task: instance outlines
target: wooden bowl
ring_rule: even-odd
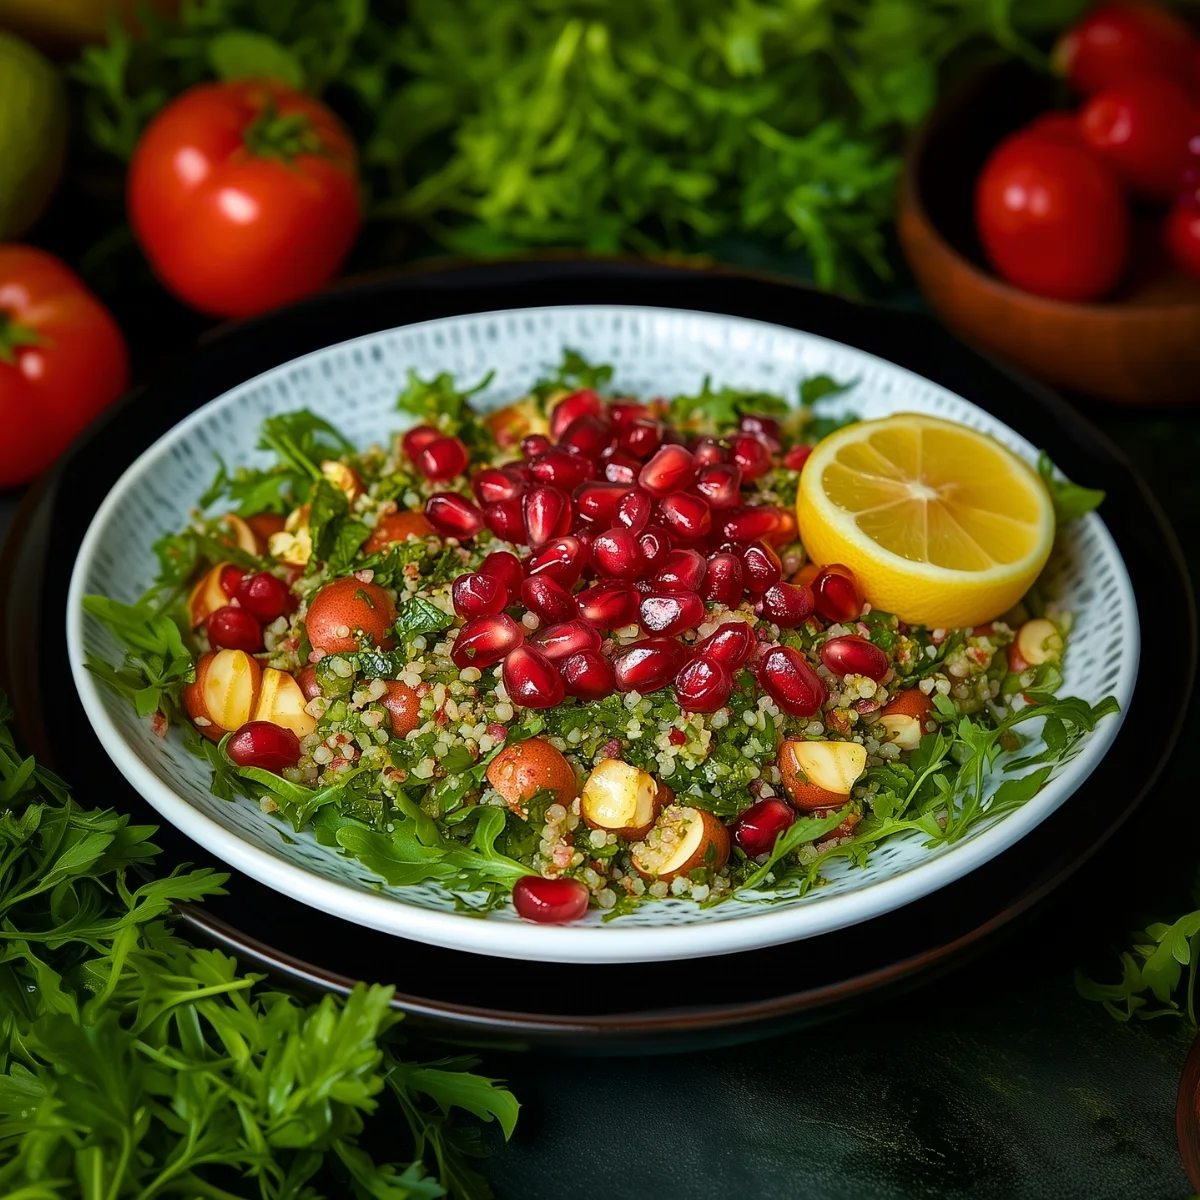
[[[1018,64],[985,69],[952,91],[910,143],[900,193],[897,230],[906,259],[927,302],[958,335],[1043,380],[1088,395],[1126,403],[1167,404],[1200,400],[1200,282],[1171,263],[1160,242],[1161,212],[1136,212],[1130,265],[1117,293],[1103,303],[1075,304],[1035,296],[1004,283],[988,269],[972,223],[975,179],[992,147],[1041,111],[1070,103],[1054,81]]]

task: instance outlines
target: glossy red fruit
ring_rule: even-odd
[[[800,471],[812,453],[813,446],[801,444],[790,448],[784,458],[784,465],[791,470]]]
[[[771,468],[771,453],[767,446],[756,436],[749,434],[739,434],[730,440],[730,461],[740,469],[744,482],[751,482],[763,476]]]
[[[532,478],[535,482],[553,487],[568,493],[591,477],[592,471],[591,464],[584,458],[561,449],[553,448],[543,454],[536,456],[529,461],[529,470]]]
[[[565,535],[546,542],[531,554],[524,564],[527,576],[546,574],[569,589],[577,582],[588,563],[588,552],[579,538],[572,535]]]
[[[728,458],[728,451],[714,438],[705,436],[697,439],[692,448],[693,457],[695,464],[698,469],[717,463],[725,463]]]
[[[865,676],[877,682],[881,681],[890,669],[885,653],[866,639],[857,635],[844,635],[826,641],[821,650],[821,661],[832,673],[843,676],[852,674]]]
[[[643,567],[643,557],[636,538],[630,530],[620,527],[614,527],[596,536],[592,543],[591,552],[596,568],[601,574],[612,578],[633,579],[639,575]]]
[[[653,581],[659,590],[670,592],[700,592],[707,570],[706,559],[698,552],[689,548],[668,552],[656,567],[653,577]]]
[[[645,418],[651,415],[648,407],[639,403],[624,401],[616,401],[608,405],[607,414],[612,423],[618,427],[635,420]]]
[[[451,651],[451,658],[455,665],[461,669],[473,666],[481,669],[493,665],[501,660],[524,641],[524,629],[505,613],[480,616],[468,621],[459,632]]]
[[[590,894],[583,883],[567,877],[551,879],[531,875],[519,878],[513,886],[512,897],[514,908],[521,917],[538,923],[561,924],[573,922],[583,917],[588,909]]]
[[[530,460],[552,449],[552,444],[548,438],[541,434],[530,434],[521,440],[520,447],[525,460]]]
[[[723,604],[731,609],[735,607],[742,601],[744,581],[744,574],[741,560],[734,554],[726,551],[710,555],[707,562],[707,570],[702,595],[708,601]]]
[[[675,538],[689,542],[695,542],[705,536],[712,528],[712,515],[708,503],[699,496],[683,493],[677,493],[662,498],[658,503],[658,517]]]
[[[433,494],[426,502],[424,511],[426,519],[433,528],[443,534],[461,539],[473,538],[484,526],[484,515],[478,507],[458,493],[445,492]]]
[[[638,478],[639,485],[652,495],[659,497],[686,490],[695,481],[695,464],[691,454],[685,447],[678,445],[664,445],[641,469]]]
[[[622,487],[624,493],[616,504],[614,522],[636,534],[642,532],[649,522],[653,510],[654,502],[650,494],[636,487],[631,490],[623,485],[616,485]]]
[[[653,573],[670,552],[672,547],[669,536],[665,530],[657,530],[649,529],[638,536],[637,541],[643,564],[642,569],[643,575]]]
[[[782,433],[780,423],[776,418],[759,414],[746,414],[739,419],[739,431],[756,437],[762,442],[773,452],[778,452],[781,447]]]
[[[298,685],[306,700],[312,700],[322,693],[316,678],[315,666],[310,664],[304,667],[295,677]]]
[[[733,841],[751,858],[771,853],[779,836],[791,827],[795,819],[795,811],[787,802],[777,797],[770,797],[760,801],[742,813],[732,827]]]
[[[580,417],[569,426],[559,441],[559,445],[573,454],[588,459],[595,459],[602,451],[613,443],[613,428],[609,422],[596,417]]]
[[[277,774],[288,768],[297,767],[301,756],[301,747],[297,735],[291,730],[267,721],[251,721],[244,724],[231,736],[226,748],[229,758],[239,766],[259,768]]]
[[[830,564],[819,571],[810,584],[814,597],[815,610],[820,617],[832,622],[844,622],[855,621],[862,614],[863,596],[853,572],[842,564]]]
[[[1171,255],[1179,265],[1192,274],[1200,277],[1200,202],[1189,196],[1178,201],[1168,214],[1164,228],[1164,239]]]
[[[294,611],[298,604],[298,600],[282,580],[266,571],[244,576],[233,595],[241,608],[245,609],[261,623],[267,624]]]
[[[617,508],[622,499],[631,494],[627,486],[606,481],[589,481],[578,485],[573,494],[575,511],[578,515],[596,523],[605,528],[614,523]]]
[[[515,555],[507,551],[495,551],[484,557],[479,568],[481,573],[492,576],[500,580],[506,591],[506,604],[512,604],[519,598],[521,588],[525,575],[521,562]]]
[[[766,539],[770,545],[777,547],[782,547],[798,540],[798,530],[795,515],[789,510],[774,507],[775,524],[772,530],[767,533]]]
[[[469,461],[469,455],[466,447],[458,437],[440,437],[429,442],[421,448],[414,463],[424,476],[431,481],[441,481],[453,478],[465,471]]]
[[[779,627],[787,629],[794,628],[804,623],[813,614],[815,606],[813,593],[808,587],[781,582],[772,585],[763,592],[758,604],[759,614]]]
[[[605,415],[605,404],[599,394],[590,389],[582,389],[564,397],[552,408],[549,418],[550,436],[556,440],[561,439],[571,425],[581,418],[598,418]]]
[[[631,584],[615,580],[609,580],[597,584],[580,592],[575,598],[580,616],[599,629],[610,630],[624,627],[636,622],[640,597]]]
[[[608,481],[631,485],[638,479],[642,466],[641,461],[623,451],[616,451],[604,459],[603,474],[604,479]]]
[[[526,487],[526,482],[520,474],[510,468],[486,468],[475,473],[471,479],[470,486],[480,504],[484,505],[499,501],[509,500],[522,494]]]
[[[477,572],[460,575],[452,584],[452,599],[455,610],[459,615],[467,619],[482,615],[501,612],[507,606],[508,598],[505,583],[494,575]]]
[[[507,500],[493,502],[485,506],[483,513],[484,520],[491,532],[501,539],[518,545],[525,544],[527,536],[525,524],[523,497],[517,496]]]
[[[559,662],[586,651],[599,652],[602,641],[600,633],[590,624],[580,618],[545,627],[529,640],[529,644],[535,647],[552,662]]]
[[[565,696],[565,685],[553,663],[537,649],[524,645],[512,650],[504,659],[502,677],[505,690],[513,703],[527,708],[540,709],[551,708],[561,704]]]
[[[418,425],[407,431],[401,439],[401,448],[410,461],[416,463],[421,450],[432,442],[438,440],[444,436],[440,430],[433,426],[427,425]]]
[[[556,580],[544,573],[525,579],[521,589],[521,602],[544,622],[554,624],[574,619],[578,614],[576,602],[571,593]]]
[[[571,500],[567,495],[551,486],[536,485],[522,496],[523,513],[528,545],[534,548],[553,538],[566,534],[570,527],[573,514]]]
[[[657,690],[673,680],[686,658],[686,652],[680,643],[670,637],[651,637],[623,648],[614,655],[613,665],[617,689],[623,692],[636,691],[644,695]]]
[[[646,460],[659,449],[663,440],[663,428],[660,422],[645,417],[622,425],[618,433],[617,444],[622,450],[639,459]]]
[[[717,462],[701,468],[699,472],[694,486],[695,490],[713,509],[730,509],[740,502],[742,477],[740,468],[731,463]]]
[[[210,644],[215,649],[241,650],[251,654],[264,650],[262,629],[257,619],[246,609],[226,606],[216,610],[207,617],[206,628]]]
[[[561,662],[560,669],[567,694],[586,700],[599,700],[611,694],[616,690],[615,673],[612,664],[597,651],[584,651],[573,655]]]
[[[745,663],[754,647],[755,641],[753,632],[749,625],[742,621],[730,621],[722,624],[710,635],[696,644],[693,649],[696,656],[719,662],[733,672]]]
[[[696,657],[680,669],[675,680],[675,695],[684,712],[713,712],[727,705],[733,686],[733,676],[720,661]]]
[[[798,651],[790,647],[777,646],[768,652],[761,661],[759,675],[762,684],[781,709],[792,715],[809,718],[820,710],[826,699],[826,689],[821,680]]]
[[[723,540],[741,543],[767,538],[776,529],[778,521],[778,510],[774,506],[764,505],[737,507],[719,515],[719,531]]]
[[[740,552],[745,589],[755,595],[760,595],[781,579],[782,571],[781,561],[773,549],[760,541],[753,541],[743,547]]]
[[[639,621],[649,634],[671,636],[696,627],[704,620],[705,612],[704,603],[695,592],[652,592],[642,598],[639,608]]]
[[[219,586],[226,597],[233,598],[242,581],[247,577],[248,573],[244,568],[232,565],[227,565],[222,569],[219,579]]]

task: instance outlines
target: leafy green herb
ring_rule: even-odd
[[[699,393],[692,395],[680,395],[673,398],[670,407],[671,421],[677,425],[710,433],[736,428],[739,418],[747,414],[783,415],[791,411],[788,403],[781,397],[767,393],[746,391],[726,386],[713,390],[710,377],[705,377]]]
[[[406,601],[400,610],[394,627],[400,637],[408,639],[421,635],[440,632],[454,624],[454,618],[423,598],[418,596]]]
[[[475,386],[462,390],[457,388],[453,375],[443,372],[428,381],[422,380],[415,371],[409,370],[406,387],[398,397],[397,408],[418,418],[420,422],[434,424],[450,435],[460,431],[465,417],[469,414],[468,399],[487,388],[495,373],[489,371]]]
[[[613,378],[613,366],[605,364],[592,364],[575,350],[566,349],[561,363],[553,376],[538,381],[531,390],[531,394],[543,400],[558,391],[572,392],[587,389],[598,391],[604,388]]]
[[[1044,450],[1039,454],[1038,471],[1050,493],[1057,521],[1061,525],[1085,515],[1094,510],[1105,500],[1105,494],[1102,490],[1086,488],[1075,484],[1058,473],[1048,454]]]

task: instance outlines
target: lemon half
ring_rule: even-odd
[[[884,419],[857,423],[834,433],[818,444],[804,465],[796,503],[800,534],[809,556],[820,565],[839,562],[853,569],[872,607],[892,612],[906,622],[944,628],[978,625],[996,618],[1016,604],[1034,582],[1049,556],[1056,530],[1052,502],[1044,483],[1029,465],[991,437],[958,423],[921,415],[901,414]]]

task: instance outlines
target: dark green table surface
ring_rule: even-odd
[[[488,1170],[501,1200],[703,1200],[836,1200],[867,1197],[1021,1198],[1025,1200],[1182,1200],[1192,1194],[1173,1141],[1176,1088],[1192,1034],[1176,1021],[1124,1026],[1076,995],[1071,977],[1077,964],[1110,976],[1129,929],[1192,907],[1190,892],[1200,861],[1200,812],[1188,750],[1200,736],[1194,705],[1187,734],[1155,793],[1120,833],[1073,881],[986,954],[954,974],[903,997],[801,1033],[735,1048],[666,1057],[570,1059],[488,1053],[484,1069],[509,1080],[524,1106],[518,1133],[509,1146],[490,1135]],[[1200,411],[1156,415],[1091,408],[1090,414],[1132,456],[1169,510],[1194,571],[1200,564]],[[1177,653],[1171,629],[1144,629],[1143,654]],[[183,345],[198,325],[180,317],[172,336],[155,339],[158,354]],[[17,497],[0,495],[0,530],[12,519]],[[140,315],[122,312],[127,329]]]

